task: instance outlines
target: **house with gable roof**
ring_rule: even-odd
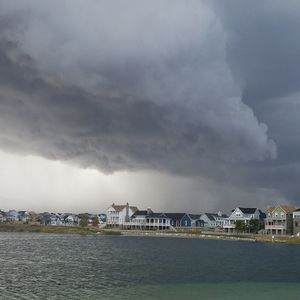
[[[114,203],[107,209],[106,226],[109,227],[121,227],[130,226],[131,218],[130,220],[131,216],[139,209],[135,206],[130,206],[128,202],[124,205],[115,205]]]
[[[6,220],[6,213],[5,212],[0,210],[0,222],[5,222]]]
[[[9,210],[6,214],[6,220],[10,222],[18,221],[19,220],[18,217],[18,212],[15,210]]]
[[[131,224],[130,228],[132,229],[151,230],[168,230],[173,228],[170,224],[170,218],[165,215],[167,214],[161,213],[157,213],[153,212],[149,207],[147,210],[139,210],[134,213],[131,217]]]
[[[205,224],[203,220],[201,220],[201,214],[188,214],[186,215],[190,218],[191,222],[190,223],[192,228],[198,227],[202,227],[203,228]]]
[[[31,221],[31,214],[30,216],[29,212],[25,211],[19,211],[18,214],[18,220],[22,222],[27,222]]]
[[[170,223],[172,227],[177,228],[187,228],[202,227],[204,226],[204,222],[201,220],[200,219],[201,214],[178,213],[177,213],[165,213],[165,214],[169,219],[170,217]]]
[[[200,220],[202,220],[204,223],[204,227],[213,229],[216,228],[223,228],[225,221],[228,217],[228,216],[220,212],[218,213],[205,213],[201,215]]]
[[[165,214],[169,219],[170,217],[170,222],[171,226],[176,227],[180,227],[181,225],[181,220],[185,214],[186,213],[165,213]]]
[[[293,213],[296,209],[292,207],[285,205],[280,205],[275,207],[271,207],[267,209],[267,215],[265,221],[265,232],[266,234],[275,235],[289,235],[293,234]]]
[[[223,228],[224,228],[226,232],[233,232],[235,229],[235,225],[236,221],[241,221],[245,223],[247,225],[249,225],[250,220],[259,220],[261,223],[265,217],[265,215],[260,209],[256,208],[250,208],[236,207],[232,212],[230,216],[224,220],[224,223]]]
[[[293,234],[297,236],[299,236],[300,234],[300,208],[296,209],[293,213]]]

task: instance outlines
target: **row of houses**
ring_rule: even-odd
[[[300,209],[284,205],[268,208],[266,213],[257,208],[250,208],[238,207],[234,209],[227,215],[220,212],[216,213],[202,213],[198,214],[163,212],[154,212],[149,208],[145,210],[140,210],[135,206],[130,206],[128,203],[124,205],[117,205],[113,203],[107,211],[106,227],[111,228],[133,229],[150,230],[174,230],[180,228],[200,228],[218,231],[222,231],[230,233],[238,231],[249,232],[258,232],[262,234],[277,235],[283,235],[300,234]]]
[[[91,225],[96,218],[98,224],[105,224],[106,220],[106,215],[102,213],[98,214],[82,213],[83,214],[63,213],[48,213],[50,212],[37,213],[30,211],[22,211],[10,210],[6,212],[1,210],[0,211],[0,222],[21,222],[25,223],[32,222],[38,223],[43,225],[62,226],[66,225],[67,226],[75,226],[80,224],[80,220],[84,218],[86,221],[87,225]]]
[[[52,213],[46,212],[38,214],[34,212],[10,210],[7,212],[0,210],[0,222],[34,222],[44,225],[59,226],[98,225],[102,227],[113,228],[151,230],[176,230],[182,228],[201,228],[207,230],[212,230],[232,233],[237,231],[246,232],[258,232],[262,234],[277,235],[300,235],[300,209],[285,205],[267,208],[266,213],[257,208],[250,208],[238,207],[232,210],[228,215],[220,212],[216,213],[200,213],[196,214],[186,213],[160,212],[154,212],[149,208],[145,210],[140,210],[135,206],[131,206],[127,203],[124,205],[117,205],[113,203],[108,209],[106,214],[92,214],[86,213],[82,214],[62,213]],[[79,224],[84,219],[85,223]]]
[[[10,210],[6,212],[0,210],[0,222],[13,222],[17,221],[26,222],[30,221],[32,218],[31,214],[30,213],[26,211],[22,211]]]

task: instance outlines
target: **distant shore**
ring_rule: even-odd
[[[212,232],[197,230],[163,231],[151,231],[129,230],[107,229],[100,229],[96,227],[65,226],[47,226],[36,224],[5,223],[4,223],[0,223],[0,232],[16,232],[33,233],[68,234],[91,235],[103,235],[131,237],[157,237],[191,239],[229,240],[236,241],[254,242],[273,243],[300,244],[300,237],[286,236],[272,236],[252,234],[230,234],[218,232]]]
[[[102,230],[96,227],[92,227],[70,226],[48,226],[36,224],[9,223],[0,223],[0,232],[12,232],[35,233],[39,233],[62,234],[70,234],[89,235],[94,234],[94,235],[98,234],[103,235],[121,235],[121,232],[118,230]]]

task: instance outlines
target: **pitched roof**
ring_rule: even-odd
[[[300,208],[297,209],[295,211],[299,212],[297,211],[300,211]]]
[[[127,204],[123,205],[118,205],[112,204],[112,207],[118,212],[122,211],[125,207],[126,209]],[[138,211],[138,208],[135,206],[129,206],[130,209],[135,212],[136,211]]]
[[[280,207],[287,213],[292,213],[295,209],[295,207],[293,207],[285,205],[281,205]]]
[[[132,216],[133,217],[138,216],[142,216],[147,215],[147,212],[149,211],[145,210],[138,210],[137,212],[136,210]]]
[[[173,220],[180,221],[182,218],[186,213],[165,213],[166,216]]]
[[[237,207],[245,214],[254,214],[257,208],[247,208]]]
[[[201,214],[188,214],[189,217],[193,220],[198,220],[201,216]]]
[[[272,213],[276,208],[280,207],[287,213],[291,213],[296,210],[295,209],[295,208],[290,206],[284,205],[278,205],[280,206],[272,207],[268,208],[267,211],[268,213]]]
[[[223,218],[227,218],[228,216],[224,214],[220,215],[216,213],[206,213],[204,214],[208,216],[207,217],[212,221],[215,221],[217,217],[218,218],[223,217]]]

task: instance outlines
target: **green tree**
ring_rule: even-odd
[[[249,231],[252,233],[257,233],[260,229],[260,224],[259,220],[255,219],[251,219],[249,222]]]
[[[92,219],[92,226],[97,227],[99,223],[99,221],[97,217],[95,215]]]
[[[246,230],[246,225],[243,221],[239,220],[238,220],[236,221],[235,222],[235,230],[238,232],[245,232]]]
[[[86,227],[88,224],[88,219],[86,215],[82,215],[80,218],[79,226],[80,225],[82,227]]]

